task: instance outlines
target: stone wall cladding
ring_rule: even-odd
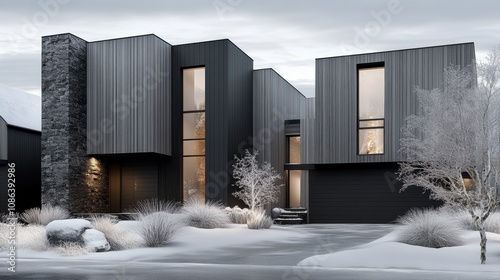
[[[42,42],[42,202],[61,206],[73,212],[109,212],[109,193],[107,181],[107,167],[105,161],[93,161],[99,163],[99,174],[93,174],[90,182],[90,160],[86,153],[86,98],[87,68],[86,64],[87,52],[87,42],[71,34],[62,34],[51,36],[43,37]]]

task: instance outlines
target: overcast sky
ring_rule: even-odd
[[[475,1],[398,0],[331,1],[323,0],[160,0],[0,0],[0,83],[40,95],[40,65],[41,36],[63,33],[70,33],[90,41],[153,33],[173,45],[185,43],[228,38],[254,59],[254,68],[273,68],[307,96],[314,96],[314,71],[315,58],[398,49],[467,42],[475,42],[477,59],[482,59],[487,51],[500,42],[500,0]]]

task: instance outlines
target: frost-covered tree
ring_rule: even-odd
[[[419,114],[410,116],[407,120],[407,124],[403,129],[403,136],[401,140],[401,151],[407,155],[407,161],[400,163],[399,178],[403,183],[402,191],[411,186],[418,186],[429,192],[432,199],[441,200],[447,204],[465,209],[472,216],[475,226],[479,229],[481,240],[481,249],[480,260],[483,265],[486,260],[486,237],[484,223],[499,203],[498,190],[500,186],[500,94],[499,90],[500,66],[500,48],[496,48],[488,56],[484,62],[478,64],[478,80],[473,68],[462,68],[454,66],[445,69],[443,88],[430,90],[416,89],[421,110]]]
[[[265,162],[260,165],[256,158],[259,152],[256,150],[251,154],[247,149],[241,158],[235,155],[235,163],[233,166],[233,176],[236,181],[234,185],[241,189],[233,194],[235,197],[241,199],[245,204],[249,206],[252,211],[256,208],[271,202],[277,202],[280,191],[283,184],[278,185],[277,181],[281,179],[281,175],[277,173],[270,163]]]

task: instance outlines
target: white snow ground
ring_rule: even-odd
[[[187,227],[181,228],[177,236],[173,238],[173,242],[164,247],[152,248],[141,248],[119,251],[115,251],[95,253],[79,256],[61,256],[54,252],[37,252],[25,250],[19,250],[18,255],[23,259],[37,259],[70,260],[115,261],[124,262],[128,261],[141,262],[145,262],[159,260],[169,256],[174,256],[180,254],[194,254],[204,251],[218,250],[222,248],[238,246],[246,246],[250,247],[268,242],[292,243],[296,240],[315,236],[302,229],[298,229],[290,230],[290,228],[275,225],[271,229],[265,230],[252,230],[248,229],[246,224],[230,224],[228,228],[222,229],[202,229],[191,227]],[[128,227],[133,230],[137,230],[137,221],[120,221],[120,225]]]
[[[487,233],[487,262],[483,265],[480,264],[480,240],[479,233],[475,231],[468,231],[464,233],[465,241],[466,244],[462,246],[441,248],[437,249],[404,244],[396,241],[397,231],[393,231],[387,235],[370,243],[347,250],[330,254],[318,255],[310,257],[300,262],[298,266],[339,268],[390,269],[404,269],[434,271],[467,272],[500,272],[500,235],[493,233]]]
[[[5,252],[0,253],[0,279],[77,280],[115,279],[119,280],[152,279],[176,279],[180,280],[205,279],[227,280],[232,279],[280,279],[285,280],[356,279],[385,280],[416,279],[421,280],[440,279],[469,280],[473,279],[490,280],[500,279],[500,270],[494,266],[500,266],[500,242],[499,236],[489,234],[488,250],[488,264],[484,266],[479,265],[479,247],[475,232],[467,233],[467,245],[453,248],[431,249],[400,244],[393,241],[395,225],[325,224],[314,224],[291,226],[274,226],[268,230],[248,230],[246,225],[232,225],[225,229],[200,229],[189,227],[183,228],[173,242],[166,247],[92,253],[81,256],[61,256],[54,252],[39,252],[24,250],[17,250],[17,273],[9,273],[5,264]],[[119,224],[135,229],[137,224],[131,220]],[[319,259],[313,265],[305,263],[314,259]]]

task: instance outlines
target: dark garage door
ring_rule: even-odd
[[[376,166],[370,165],[358,165],[338,166],[319,169],[309,171],[310,180],[309,189],[309,222],[314,223],[386,223],[391,222],[411,208],[416,207],[423,207],[440,206],[438,202],[429,200],[428,194],[422,194],[422,188],[409,188],[400,194],[399,190],[402,184],[396,180],[397,164],[382,165],[378,164]]]

